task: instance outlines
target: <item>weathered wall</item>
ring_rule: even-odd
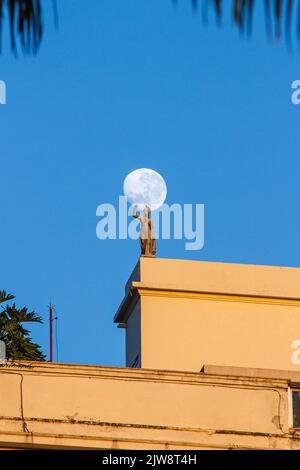
[[[300,447],[299,437],[290,433],[289,422],[288,381],[283,379],[236,377],[225,375],[202,374],[135,369],[105,368],[101,367],[40,364],[30,368],[16,368],[8,370],[0,369],[0,447],[27,446],[43,446],[87,448],[160,449],[232,448],[283,448]]]

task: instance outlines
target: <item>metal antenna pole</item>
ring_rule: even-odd
[[[53,362],[53,308],[51,304],[50,303],[49,309],[49,313],[50,331],[50,362]]]

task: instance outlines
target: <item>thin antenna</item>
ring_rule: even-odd
[[[50,337],[50,361],[52,364],[53,360],[53,324],[52,326],[53,320],[53,307],[51,303],[50,302],[49,311],[49,319]]]
[[[55,336],[56,354],[56,361],[58,364],[59,360],[59,356],[58,335],[58,318],[57,313],[55,308],[54,307],[55,317],[53,320],[55,320]]]
[[[57,325],[58,317],[56,314],[56,310],[54,306],[53,306],[50,301],[49,310],[49,323],[50,343],[50,357],[49,362],[53,363],[53,322],[56,321],[55,327],[55,331],[56,351],[56,362],[58,362],[58,336]],[[53,317],[53,312],[55,312],[55,317]]]

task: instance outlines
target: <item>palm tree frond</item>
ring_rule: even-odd
[[[14,53],[17,53],[17,37],[19,40],[22,48],[24,52],[30,52],[35,53],[38,51],[42,38],[43,32],[42,15],[41,0],[0,0],[0,48],[2,45],[2,31],[3,19],[7,13],[10,30],[11,47]]]
[[[22,50],[27,53],[36,53],[40,46],[43,35],[43,23],[42,0],[0,0],[0,51],[1,49],[3,24],[3,19],[7,18],[9,22],[11,47],[14,53],[17,53],[18,45],[20,45]],[[300,37],[300,3],[296,0],[263,0],[265,14],[267,34],[272,35],[277,39],[281,38],[284,30],[287,42],[290,43],[293,22],[295,26],[296,37]],[[190,0],[191,5],[194,12],[198,10],[201,5],[206,12],[210,4],[213,9],[219,23],[225,12],[225,8],[232,8],[232,19],[235,26],[242,32],[251,33],[252,29],[254,6],[258,3],[253,0],[220,0]],[[56,0],[47,0],[53,3],[53,6],[56,27],[58,24],[58,17]],[[171,0],[175,6],[179,4],[180,0]]]
[[[298,37],[300,36],[300,4],[295,0],[264,0],[264,7],[266,22],[267,32],[270,37],[273,34],[276,39],[281,38],[284,29],[287,42],[290,42],[291,32],[293,21],[296,26],[295,30]],[[231,0],[232,13],[231,13],[233,24],[242,32],[251,33],[252,28],[255,0]],[[193,10],[198,10],[200,6],[207,8],[207,4],[211,5],[216,15],[217,19],[221,19],[226,7],[230,6],[230,2],[227,0],[190,0]],[[176,5],[180,0],[173,1]],[[298,11],[295,9],[298,4]],[[298,23],[298,30],[297,27],[297,21]]]
[[[10,294],[8,294],[4,291],[0,291],[0,304],[3,303],[7,302],[14,299],[14,296]]]

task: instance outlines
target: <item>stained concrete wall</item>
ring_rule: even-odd
[[[246,377],[252,373],[245,370],[245,377],[238,377],[225,370],[224,374],[201,374],[152,370],[47,364],[24,365],[0,371],[0,447],[104,448],[137,449],[187,449],[210,448],[300,448],[299,434],[290,427],[289,381],[285,379],[254,377]],[[300,373],[294,379],[300,381]]]

